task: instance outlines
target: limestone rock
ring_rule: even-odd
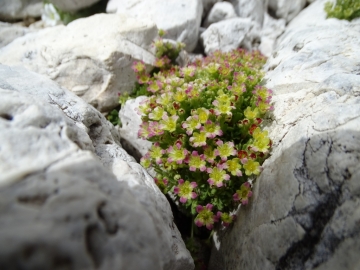
[[[67,12],[74,12],[91,6],[96,3],[100,1],[101,0],[75,0],[77,1],[69,0],[50,0],[51,3],[61,10]]]
[[[231,18],[237,17],[234,8],[232,4],[228,2],[218,2],[220,3],[216,3],[210,11],[206,18],[204,22],[204,27],[207,27],[213,23],[214,23]]]
[[[238,16],[242,18],[250,18],[261,26],[263,23],[264,15],[267,9],[266,10],[265,4],[263,0],[231,0],[230,2],[232,3]]]
[[[140,126],[142,122],[141,117],[138,113],[137,110],[142,102],[148,98],[145,96],[140,96],[135,99],[129,99],[121,109],[119,113],[119,117],[121,121],[120,135],[121,139],[121,143],[128,153],[135,157],[135,159],[139,161],[141,157],[145,155],[151,147],[152,143],[144,139],[138,138],[138,133]]]
[[[170,207],[164,195],[158,190],[153,180],[140,165],[121,148],[117,131],[98,111],[78,97],[45,77],[22,68],[0,65],[0,199],[0,242],[8,244],[0,246],[0,264],[3,269],[110,269],[165,269],[193,269],[194,265],[190,256],[173,221]]]
[[[0,0],[0,20],[2,20],[6,21],[24,19],[30,17],[39,17],[41,16],[42,4],[42,0]]]
[[[155,58],[151,44],[157,36],[157,28],[153,23],[145,20],[137,20],[118,14],[100,14],[74,21],[66,26],[58,26],[38,31],[20,38],[0,50],[0,63],[13,66],[23,66],[33,71],[47,76],[66,88],[70,90],[101,111],[107,111],[118,105],[115,97],[119,93],[132,91],[136,78],[131,66],[135,60],[141,60],[148,64],[152,64]]]
[[[218,50],[226,52],[240,47],[244,48],[248,50],[256,49],[260,40],[260,30],[257,23],[252,21],[250,18],[234,18],[212,24],[206,30],[201,36],[201,39],[203,43],[206,55]]]
[[[220,232],[218,248],[213,249],[210,269],[289,269],[293,270],[304,269],[350,270],[360,268],[360,259],[358,255],[360,251],[360,195],[360,70],[359,66],[360,58],[359,44],[360,21],[350,22],[332,19],[327,21],[324,16],[312,17],[312,15],[321,13],[325,1],[317,0],[292,21],[293,26],[288,28],[279,40],[274,56],[268,60],[268,72],[266,76],[266,85],[274,91],[274,102],[273,123],[267,128],[274,143],[272,154],[263,165],[264,169],[254,186],[252,199],[247,207],[241,207],[233,227],[228,230]],[[309,18],[309,25],[303,24],[302,18]]]
[[[186,44],[186,50],[191,51],[195,48],[198,40],[198,35],[201,19],[203,9],[201,0],[148,0],[144,1],[138,0],[110,0],[107,6],[107,12],[125,14],[138,19],[148,19],[154,22],[158,28],[166,31],[166,38],[175,40]]]
[[[279,36],[284,32],[286,23],[284,19],[275,19],[266,13],[265,12],[263,26],[261,32],[261,43],[259,47],[259,49],[263,55],[267,56],[265,57],[270,57],[275,47],[276,41]]]
[[[18,26],[12,24],[0,22],[0,48],[5,46],[10,43],[17,38],[23,36],[27,34],[35,31],[34,29],[30,29],[26,27]]]
[[[290,1],[276,0],[269,0],[268,5],[270,9],[276,16],[276,17],[285,19],[287,23],[291,21],[296,15],[300,13],[301,10],[305,7],[307,0],[294,0]]]

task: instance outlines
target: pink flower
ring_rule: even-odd
[[[160,127],[164,130],[166,130],[170,132],[174,132],[176,130],[177,122],[177,121],[179,117],[178,115],[173,115],[170,117],[169,118],[167,114],[164,114],[161,121],[160,122]]]
[[[236,108],[229,102],[219,102],[219,100],[215,100],[211,103],[215,106],[215,110],[214,111],[216,115],[226,114],[226,115],[230,116],[232,115],[231,110]]]
[[[210,138],[214,138],[217,136],[222,136],[223,134],[219,123],[215,123],[209,120],[207,120],[203,127],[202,126],[200,130],[203,132],[205,132],[206,136],[206,137]]]
[[[226,227],[228,227],[233,220],[234,220],[234,216],[231,216],[227,213],[223,213],[219,211],[217,213],[218,218],[219,216],[221,220],[223,225]]]
[[[191,143],[193,147],[198,147],[207,145],[206,144],[206,134],[203,132],[197,133],[199,132],[194,132],[190,138],[189,140]]]
[[[206,163],[204,155],[199,155],[197,151],[193,151],[191,154],[191,155],[188,160],[189,170],[192,171],[196,171],[196,169],[199,169],[201,171],[205,171],[206,169],[205,163],[206,165]]]
[[[234,143],[232,142],[227,142],[224,144],[222,140],[218,140],[216,144],[218,145],[217,149],[215,151],[216,155],[220,156],[223,161],[226,161],[229,156],[236,156],[237,153],[234,147]]]
[[[251,186],[249,182],[244,182],[246,183],[242,184],[240,190],[237,190],[235,194],[234,193],[233,198],[235,201],[239,201],[244,205],[248,204],[248,197],[249,199],[252,195]]]
[[[204,155],[207,162],[211,163],[211,164],[215,162],[215,159],[217,155],[214,150],[214,149],[209,146],[205,146],[207,147],[204,147]]]
[[[137,76],[137,80],[139,84],[145,84],[149,82],[150,80],[150,76],[149,74],[141,73],[141,74]]]
[[[193,133],[194,129],[200,129],[201,125],[201,124],[197,115],[193,115],[195,116],[189,116],[186,120],[186,121],[182,123],[182,127],[186,129],[187,131],[185,132],[189,135],[191,135]]]
[[[209,178],[207,181],[210,185],[210,186],[215,185],[218,187],[222,187],[223,185],[223,181],[226,180],[230,180],[230,176],[227,174],[226,173],[224,166],[226,166],[226,163],[222,164],[218,164],[217,167],[212,168],[208,168],[207,171],[208,172],[210,177]]]
[[[182,164],[185,160],[187,156],[188,152],[186,149],[182,148],[182,146],[180,143],[176,143],[174,147],[172,146],[171,146],[167,149],[168,157],[168,162],[170,163],[175,162],[178,164]]]
[[[155,61],[154,66],[160,68],[164,67],[165,66],[170,63],[170,60],[166,55],[161,58],[156,58]]]
[[[137,73],[141,73],[141,72],[145,71],[146,66],[145,66],[144,62],[140,61],[135,61],[132,66],[131,68]]]
[[[164,155],[166,151],[161,148],[159,143],[154,143],[150,149],[149,152],[151,158],[154,159],[157,164],[161,164],[162,163],[162,159],[163,153]]]
[[[207,229],[212,230],[213,228],[213,224],[219,220],[219,217],[213,214],[212,209],[213,205],[211,204],[207,204],[206,207],[204,207],[200,205],[196,206],[196,210],[198,214],[196,218],[195,217],[195,222],[196,226],[200,227],[205,225]]]
[[[194,199],[198,196],[197,195],[194,191],[193,193],[193,189],[197,187],[197,186],[196,182],[195,182],[183,181],[185,180],[182,179],[178,180],[178,187],[177,185],[174,189],[174,193],[178,195],[180,197],[180,201],[181,203],[185,203],[190,199]]]
[[[148,87],[147,90],[150,92],[155,93],[159,91],[162,87],[162,83],[159,81],[154,81],[156,82],[152,82]]]

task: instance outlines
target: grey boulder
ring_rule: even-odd
[[[305,6],[307,1],[305,0],[293,0],[289,1],[277,0],[268,0],[268,6],[271,11],[275,14],[277,18],[282,18],[286,20],[286,22],[290,22],[296,15],[300,13],[300,12]],[[308,1],[311,2],[315,2],[313,1]]]
[[[154,49],[151,45],[154,39],[158,37],[156,25],[146,20],[136,20],[120,14],[98,14],[90,17],[76,20],[66,26],[58,26],[44,29],[17,39],[0,50],[0,63],[12,66],[23,66],[28,69],[47,76],[62,86],[70,90],[101,111],[107,111],[119,105],[116,98],[119,93],[132,91],[136,79],[135,74],[131,68],[134,61],[142,60],[150,66],[155,61]]]
[[[350,270],[360,268],[360,172],[360,71],[359,67],[360,57],[359,40],[360,20],[350,22],[333,19],[327,20],[323,7],[326,1],[318,0],[302,11],[291,23],[279,40],[273,55],[268,61],[267,66],[266,85],[274,91],[274,109],[272,117],[273,121],[267,128],[274,144],[271,156],[265,161],[261,175],[256,181],[253,188],[253,196],[248,206],[240,208],[237,220],[232,228],[222,231],[218,235],[219,244],[213,249],[210,269],[283,269]]]
[[[237,17],[235,10],[232,4],[227,2],[219,2],[214,5],[207,16],[204,22],[204,27],[207,27],[213,23],[214,23],[231,18]]]
[[[193,262],[174,223],[170,207],[166,199],[156,186],[153,180],[139,164],[123,150],[119,143],[119,135],[115,128],[94,108],[72,93],[60,87],[54,82],[43,76],[23,69],[0,65],[0,206],[0,262],[2,269],[141,269],[147,270],[194,269]]]
[[[264,14],[267,10],[265,5],[266,1],[260,0],[231,0],[230,2],[232,3],[235,9],[237,15],[242,18],[249,18],[255,22],[257,22],[260,26],[263,25]]]
[[[138,132],[142,123],[141,116],[137,111],[141,103],[148,98],[145,96],[140,96],[135,99],[131,99],[126,102],[121,108],[119,112],[119,116],[121,123],[121,127],[119,127],[120,135],[121,139],[121,143],[128,153],[132,155],[135,159],[139,161],[149,150],[152,144],[150,141],[145,140],[138,137]]]
[[[158,28],[166,31],[166,38],[185,43],[186,45],[186,50],[190,52],[195,48],[198,40],[198,34],[202,16],[203,8],[201,0],[148,0],[144,1],[134,0],[110,0],[106,8],[107,12],[125,14],[133,17],[137,19],[147,19],[152,21],[156,24]]]
[[[0,0],[0,20],[8,21],[23,19],[30,17],[39,17],[41,16],[42,6],[43,5],[42,0]]]
[[[260,42],[260,29],[257,23],[253,21],[249,18],[232,18],[212,24],[202,33],[200,37],[207,55],[217,50],[220,50],[224,52],[227,52],[241,47],[250,50],[257,49]]]

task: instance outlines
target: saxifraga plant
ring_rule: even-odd
[[[220,222],[227,227],[233,220],[231,213],[237,208],[239,203],[246,205],[251,194],[251,181],[261,172],[261,165],[268,154],[271,143],[267,131],[263,131],[260,125],[265,114],[270,110],[271,91],[260,84],[263,75],[260,69],[265,59],[257,52],[247,53],[241,49],[226,53],[217,52],[203,60],[182,68],[176,67],[149,76],[145,72],[145,65],[139,61],[132,66],[138,74],[140,84],[145,85],[152,94],[139,108],[143,122],[139,131],[139,137],[154,142],[150,150],[140,161],[145,168],[152,166],[157,174],[155,180],[160,189],[165,193],[171,193],[180,202],[180,206],[187,210],[192,215],[197,226],[206,226],[209,230],[213,229],[214,223]],[[147,81],[142,80],[145,76]]]
[[[325,8],[324,8],[327,13],[327,18],[333,18],[349,20],[350,21],[355,18],[360,17],[360,1],[358,0],[336,0],[336,3],[330,2],[326,2],[325,4]]]
[[[219,52],[181,68],[172,64],[170,59],[163,54],[158,55],[155,72],[147,73],[145,63],[135,61],[133,68],[137,74],[138,82],[136,87],[138,95],[145,92],[148,97],[138,108],[138,113],[142,115],[142,123],[138,133],[139,137],[153,142],[151,149],[140,161],[144,168],[153,167],[156,173],[155,182],[164,194],[169,194],[177,201],[180,208],[192,218],[192,224],[212,231],[216,224],[227,226],[233,222],[238,204],[247,205],[252,194],[252,183],[262,170],[261,165],[268,155],[271,147],[271,141],[262,126],[263,119],[266,113],[272,110],[271,101],[272,91],[261,85],[263,74],[260,70],[266,59],[258,52],[249,52],[239,49],[227,53]],[[164,47],[164,42],[160,40],[155,43],[157,50]],[[191,240],[195,228],[192,225]],[[179,52],[181,48],[171,47]],[[194,247],[190,242],[190,251]]]

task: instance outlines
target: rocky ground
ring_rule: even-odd
[[[327,19],[323,8],[325,0],[280,1],[276,0],[146,0],[111,0],[106,3],[106,12],[76,20],[63,26],[57,16],[45,16],[42,1],[3,0],[1,4],[0,21],[0,244],[0,269],[176,269],[181,270],[194,269],[194,263],[174,222],[170,205],[149,174],[136,161],[151,145],[136,138],[140,118],[134,111],[140,99],[127,102],[120,113],[122,128],[112,126],[103,115],[118,106],[118,94],[131,91],[136,79],[131,67],[134,60],[142,60],[151,68],[155,60],[153,42],[158,36],[158,29],[166,30],[166,39],[185,42],[185,61],[200,54],[206,55],[218,50],[227,51],[241,47],[250,50],[259,50],[268,57],[264,84],[274,92],[273,112],[266,127],[274,143],[270,158],[265,161],[263,171],[256,181],[250,203],[238,211],[238,218],[232,227],[216,232],[208,269],[360,269],[360,248],[360,97],[360,19],[349,20]],[[79,12],[95,4],[97,0],[67,1],[50,0],[55,6],[65,12]]]

